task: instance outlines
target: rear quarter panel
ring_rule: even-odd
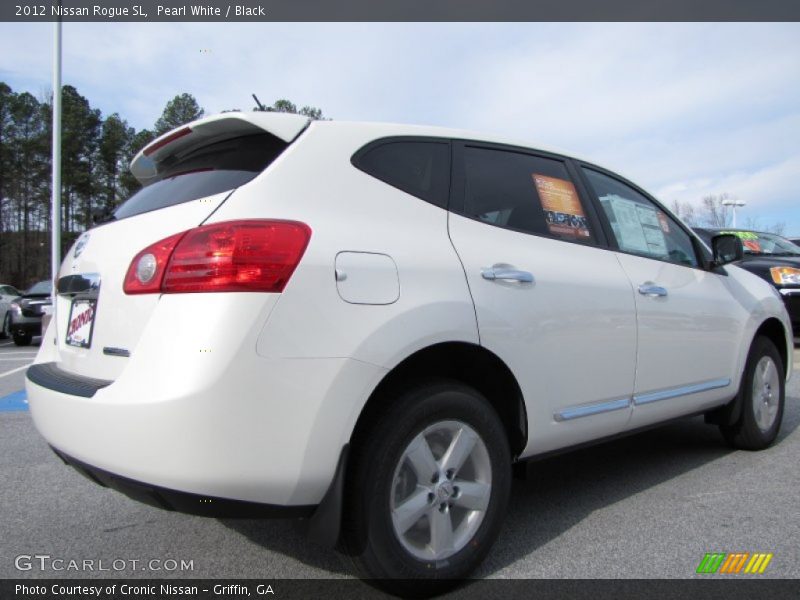
[[[253,351],[265,359],[286,358],[300,359],[349,358],[389,370],[417,350],[448,340],[479,343],[475,314],[463,269],[447,234],[447,211],[408,194],[362,172],[350,163],[351,156],[368,141],[398,132],[375,125],[314,123],[265,173],[235,192],[208,222],[242,218],[272,218],[302,221],[312,228],[312,236],[304,256],[261,331]],[[337,290],[335,272],[336,256],[343,252],[360,252],[387,255],[396,265],[400,292],[395,302],[378,305],[355,304],[345,301]],[[338,399],[337,412],[345,415],[339,445],[346,443],[364,405],[378,381],[373,381],[360,397]],[[328,437],[331,423],[318,423],[320,435]]]
[[[207,222],[241,218],[273,218],[299,220],[311,226],[312,236],[305,255],[277,303],[258,340],[256,351],[263,357],[305,358],[347,357],[390,368],[416,350],[441,341],[479,342],[474,311],[462,267],[447,235],[447,212],[401,191],[358,170],[349,162],[354,151],[384,133],[380,127],[351,124],[338,127],[327,122],[314,124],[269,170],[235,193]],[[345,251],[375,253],[389,256],[397,266],[400,291],[397,301],[382,305],[367,305],[345,302],[337,291],[335,276],[336,255]]]

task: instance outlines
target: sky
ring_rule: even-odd
[[[208,114],[231,108],[252,109],[252,92],[266,105],[281,97],[321,108],[326,116],[339,120],[365,120],[442,125],[509,136],[532,145],[560,149],[625,175],[670,206],[676,200],[698,206],[705,195],[726,193],[746,204],[737,211],[737,224],[765,228],[785,222],[784,235],[800,236],[800,23],[357,23],[68,23],[63,26],[63,82],[74,86],[106,115],[117,112],[138,129],[152,126],[169,99],[183,91],[193,94]],[[52,24],[1,23],[0,28],[0,81],[40,97],[50,92],[52,77]]]

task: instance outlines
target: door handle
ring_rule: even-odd
[[[481,270],[481,274],[484,279],[492,281],[497,280],[510,281],[514,281],[522,283],[533,283],[534,279],[533,275],[529,272],[520,270],[505,268],[490,268]]]
[[[638,290],[640,294],[650,297],[666,297],[668,294],[667,289],[661,286],[659,286],[651,282],[646,282],[638,286]]]

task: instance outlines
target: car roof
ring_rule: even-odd
[[[149,177],[144,171],[139,172],[144,153],[150,148],[157,147],[165,140],[176,133],[188,128],[194,131],[202,129],[217,133],[220,126],[233,127],[244,133],[250,127],[249,133],[256,128],[272,133],[287,142],[291,142],[305,127],[322,128],[339,128],[352,130],[359,130],[372,139],[400,136],[419,137],[436,137],[452,139],[461,139],[542,151],[571,158],[618,174],[627,180],[636,181],[619,169],[608,167],[564,149],[517,138],[477,131],[439,126],[384,122],[333,120],[312,120],[307,117],[295,114],[264,111],[230,111],[203,117],[159,136],[138,152],[131,162],[131,170],[143,184]],[[175,146],[173,141],[168,152],[175,151]],[[152,157],[157,158],[158,150]],[[176,145],[181,146],[181,140]]]
[[[629,175],[622,169],[606,165],[566,149],[525,139],[517,138],[474,130],[428,125],[386,122],[331,120],[317,120],[311,122],[310,127],[338,127],[364,130],[375,139],[386,137],[402,136],[417,137],[438,137],[488,143],[541,151],[570,158],[607,171],[617,175],[630,182],[636,182],[638,178]],[[651,197],[656,195],[650,191]]]
[[[473,130],[439,126],[389,122],[330,120],[332,121],[312,121],[312,127],[338,127],[358,129],[368,131],[377,138],[393,136],[436,137],[468,140],[535,149],[554,154],[562,155],[586,162],[594,162],[577,155],[573,152],[557,147],[533,142],[528,140]]]

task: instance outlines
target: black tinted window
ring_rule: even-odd
[[[118,219],[174,205],[234,189],[248,182],[264,169],[286,148],[287,144],[269,134],[265,133],[236,138],[219,142],[194,150],[188,154],[170,158],[158,164],[158,179],[144,187],[122,204],[115,212],[114,217]]]
[[[464,152],[465,190],[464,197],[464,211],[467,216],[495,225],[524,232],[580,241],[592,241],[591,227],[577,191],[562,161],[509,151],[470,147],[465,147]]]
[[[417,197],[441,207],[446,207],[449,190],[450,167],[450,147],[448,142],[408,141],[383,141],[378,144],[357,153],[353,160],[354,165],[374,177]]]
[[[588,169],[583,169],[603,208],[620,250],[631,253],[688,266],[699,266],[690,236],[680,227],[675,220],[650,200],[626,184],[604,174]]]

